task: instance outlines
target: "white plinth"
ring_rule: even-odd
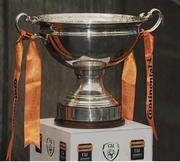
[[[37,150],[34,145],[30,145],[30,160],[42,161],[47,160],[66,161],[95,161],[118,160],[145,160],[152,161],[152,131],[151,127],[136,122],[130,121],[126,121],[124,126],[114,128],[104,129],[77,129],[67,128],[61,127],[54,125],[54,121],[53,117],[48,119],[41,119],[41,131],[42,139],[41,150]]]

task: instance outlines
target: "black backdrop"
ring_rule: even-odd
[[[1,0],[0,3],[0,84],[0,154],[1,161],[5,158],[10,132],[11,111],[12,99],[12,80],[15,58],[15,41],[18,35],[14,25],[14,21],[17,14],[21,12],[26,12],[31,15],[35,15],[47,13],[66,12],[100,12],[137,14],[143,11],[148,11],[154,7],[158,8],[163,12],[165,19],[164,25],[163,25],[154,33],[155,39],[154,70],[154,94],[155,116],[159,137],[159,141],[154,141],[153,150],[154,155],[153,160],[180,160],[179,156],[180,134],[180,120],[179,116],[180,112],[180,76],[180,6],[170,0],[85,0],[11,0]],[[41,51],[43,64],[43,75],[41,109],[41,118],[54,117],[56,113],[56,105],[59,95],[62,99],[73,86],[75,78],[72,70],[59,64],[58,62],[51,57],[43,46],[41,42],[37,42]],[[137,90],[135,108],[135,120],[146,124],[145,111],[145,93],[146,89],[145,84],[145,71],[142,42],[140,42],[136,48],[136,58],[138,66],[138,75]],[[23,127],[22,123],[23,119],[24,91],[24,70],[23,70],[19,88],[20,92],[17,114],[15,143],[14,147],[13,158],[15,160],[29,160],[29,149],[23,150]],[[105,82],[110,90],[115,96],[119,97],[119,73],[120,67],[116,67],[111,70],[108,70],[105,77]],[[23,69],[26,68],[23,60]],[[28,28],[30,26],[23,25]]]

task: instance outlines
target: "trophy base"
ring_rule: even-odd
[[[66,120],[69,123],[73,123],[73,122],[81,124],[82,123],[87,123],[89,126],[92,122],[92,125],[97,124],[103,127],[104,123],[107,123],[113,121],[113,123],[117,123],[114,121],[122,121],[121,110],[121,106],[106,107],[92,108],[88,107],[88,105],[84,105],[84,108],[66,106],[61,103],[59,103],[57,107],[57,112],[56,121],[60,123],[67,123]],[[68,126],[68,124],[67,124],[67,128]]]
[[[64,127],[72,128],[87,129],[96,129],[111,128],[121,126],[125,124],[125,120],[124,119],[120,119],[111,121],[104,121],[100,122],[102,121],[96,122],[88,122],[74,121],[70,121],[59,119],[56,118],[55,121],[55,125],[61,126]]]
[[[120,105],[107,90],[103,85],[103,81],[105,62],[97,60],[88,60],[84,61],[77,61],[73,63],[75,69],[75,73],[78,79],[78,86],[62,101],[58,103],[57,108],[57,115],[55,121],[56,124],[61,126],[73,128],[82,128],[86,129],[93,128],[91,129],[100,128],[110,128],[119,126],[123,125],[124,121],[122,118],[121,109]]]

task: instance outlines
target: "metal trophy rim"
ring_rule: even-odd
[[[113,24],[138,23],[143,22],[150,19],[151,18],[153,18],[153,14],[156,13],[158,14],[158,18],[156,22],[153,26],[148,29],[143,29],[142,27],[142,31],[139,32],[152,32],[156,30],[163,20],[163,16],[160,10],[155,8],[152,8],[148,13],[144,13],[144,12],[139,14],[139,16],[128,15],[122,14],[116,14],[98,13],[66,13],[52,14],[48,14],[36,16],[30,16],[26,13],[21,13],[17,15],[15,23],[17,30],[19,33],[23,30],[20,26],[19,23],[20,19],[24,17],[26,22],[28,22],[32,24],[35,24],[41,22],[46,22],[41,18],[50,15],[61,15],[59,16],[66,15],[71,15],[73,14],[78,16],[79,14],[84,15],[84,14],[93,15],[112,15],[119,16],[130,17],[129,22],[128,21],[126,22],[119,21],[119,23],[116,19],[116,21],[104,21],[105,23],[103,24]],[[87,25],[89,24],[95,24],[99,25],[104,23],[103,22],[102,20],[101,23],[96,22],[94,23],[92,21],[89,21],[85,22],[80,22],[79,24]],[[56,22],[49,21],[49,23],[59,23],[72,24],[76,24],[79,22],[73,21],[74,22],[68,21],[70,22],[62,20],[64,21]],[[42,37],[37,34],[34,34],[38,36],[38,38],[40,38]],[[63,35],[64,34],[65,36],[65,33],[59,33]]]

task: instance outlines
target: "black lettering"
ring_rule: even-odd
[[[152,58],[148,58],[147,60],[149,63],[150,64],[152,60]],[[150,65],[149,64],[149,66],[150,66]]]

